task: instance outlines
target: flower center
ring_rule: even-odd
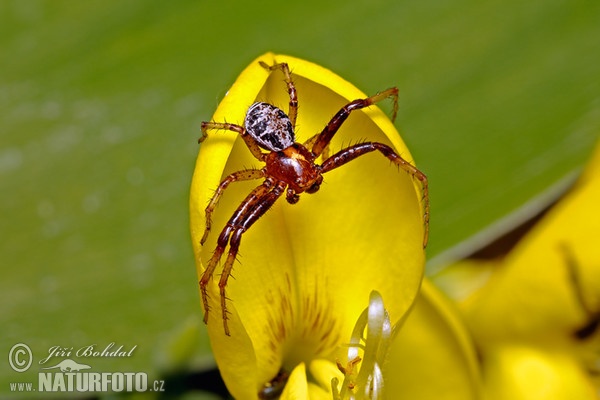
[[[266,329],[271,349],[280,357],[282,369],[289,372],[302,362],[308,365],[315,359],[326,359],[333,360],[335,352],[343,342],[339,320],[336,316],[335,304],[326,293],[322,293],[315,287],[311,294],[306,292],[294,297],[294,290],[290,285],[284,290],[279,290],[277,296],[273,299],[277,305],[273,314],[269,317]]]

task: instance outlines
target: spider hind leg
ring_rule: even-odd
[[[289,99],[289,103],[288,116],[292,124],[292,126],[295,130],[297,115],[298,105],[298,101],[296,88],[294,83],[291,77],[291,74],[288,63],[277,63],[271,66],[260,60],[260,65],[264,68],[270,71],[274,70],[279,69],[283,72],[288,89]]]

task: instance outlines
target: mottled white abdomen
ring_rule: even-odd
[[[290,120],[286,113],[280,109],[270,104],[262,102],[256,102],[249,107],[243,124],[247,133],[252,136],[261,147],[270,151],[281,151],[293,145],[295,141],[295,137],[292,125]]]

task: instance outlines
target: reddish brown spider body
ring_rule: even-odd
[[[273,177],[275,180],[285,182],[288,187],[286,198],[289,203],[294,204],[299,200],[298,194],[303,192],[314,193],[318,190],[323,179],[321,172],[321,166],[315,164],[316,157],[302,145],[298,143],[294,144],[280,152],[270,152],[266,158],[265,172],[267,176]]]
[[[233,182],[264,178],[263,183],[251,191],[236,210],[218,237],[217,246],[199,281],[205,314],[203,319],[207,323],[209,311],[207,287],[222,256],[228,245],[229,249],[219,282],[222,315],[225,334],[229,336],[226,288],[239,248],[242,235],[285,193],[287,201],[291,204],[298,203],[300,193],[314,193],[318,191],[323,180],[323,174],[367,153],[378,151],[422,184],[425,233],[423,245],[427,243],[428,233],[429,207],[427,178],[423,173],[396,153],[390,146],[376,142],[364,142],[343,149],[330,157],[324,155],[332,138],[352,111],[367,107],[387,98],[394,99],[394,118],[397,110],[398,88],[391,88],[367,98],[354,100],[340,109],[320,133],[312,137],[303,144],[296,142],[294,133],[298,102],[288,65],[284,63],[271,66],[260,64],[270,71],[280,69],[285,76],[290,99],[288,114],[268,103],[256,102],[249,107],[243,126],[216,122],[202,122],[202,142],[207,136],[207,131],[213,129],[231,130],[239,134],[255,158],[266,164],[262,169],[251,169],[234,172],[225,178],[218,187],[206,208],[206,225],[201,244],[205,242],[211,229],[212,214],[224,190]],[[322,154],[324,161],[320,165],[315,162]]]

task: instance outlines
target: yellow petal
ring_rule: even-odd
[[[343,375],[340,371],[335,364],[329,361],[321,359],[313,360],[309,365],[309,370],[310,374],[319,385],[322,389],[323,387],[327,388],[330,387],[332,378],[337,377],[340,382],[343,380]],[[329,399],[331,399],[331,394],[327,393]]]
[[[421,189],[408,175],[394,167],[381,154],[369,154],[326,174],[320,191],[314,194],[303,194],[298,204],[291,205],[281,198],[269,212],[245,233],[241,242],[239,258],[227,287],[231,337],[224,337],[217,289],[214,285],[209,288],[211,311],[207,324],[215,357],[229,390],[237,398],[252,398],[264,383],[272,379],[282,366],[289,370],[313,357],[333,360],[345,350],[339,346],[348,338],[371,290],[378,290],[386,300],[392,320],[398,320],[410,307],[418,291],[424,265]],[[292,57],[267,53],[251,63],[242,73],[219,106],[211,120],[241,124],[248,107],[255,101],[267,101],[287,111],[288,97],[282,74],[278,70],[270,73],[259,65],[259,60],[271,65],[277,62],[288,62],[298,91],[299,108],[296,139],[302,142],[320,131],[339,108],[353,99],[368,97],[346,81],[322,67]],[[234,132],[211,132],[201,146],[191,188],[191,231],[199,276],[212,253],[220,230],[246,195],[261,182],[234,182],[224,194],[213,216],[213,231],[204,246],[199,245],[205,226],[204,209],[220,181],[231,172],[250,167],[262,168]],[[374,106],[364,110],[353,112],[331,143],[332,153],[359,140],[379,141],[391,146],[409,162],[412,158],[391,122],[379,108]]]
[[[304,400],[308,399],[308,385],[306,375],[306,368],[304,363],[300,363],[295,367],[290,376],[283,392],[280,398],[282,400]]]
[[[452,304],[426,278],[413,310],[403,325],[391,347],[388,364],[384,370],[386,392],[391,398],[457,400],[480,399],[482,395],[481,378],[474,348],[469,335]]]
[[[568,400],[575,399],[582,400],[598,398],[589,379],[578,363],[570,356],[560,352],[549,350],[542,351],[531,347],[515,344],[504,344],[490,349],[484,356],[485,387],[488,400],[529,400],[533,399],[548,400]]]
[[[323,388],[330,386],[330,380],[332,376],[340,376],[341,374],[333,364],[324,360],[314,360],[308,367],[309,372],[307,375],[306,366],[303,362],[299,364],[293,370],[281,395],[280,400],[331,400],[331,393]],[[318,384],[306,381],[309,375],[315,378]]]

